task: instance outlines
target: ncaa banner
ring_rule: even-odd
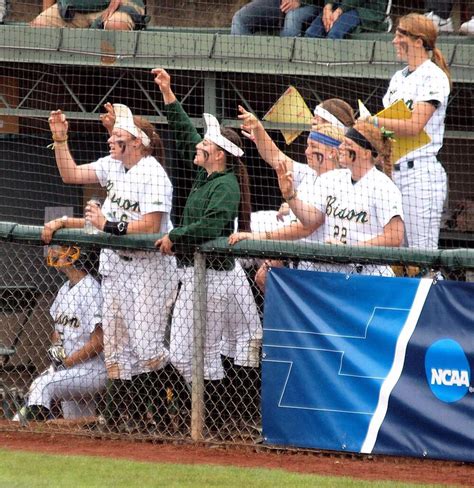
[[[342,451],[474,461],[474,387],[472,377],[474,362],[474,284],[470,283],[407,278],[390,278],[281,269],[271,269],[266,286],[264,319],[262,400],[263,434],[266,443]]]

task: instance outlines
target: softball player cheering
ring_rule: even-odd
[[[172,185],[160,163],[152,155],[156,150],[163,159],[163,147],[160,139],[151,124],[142,118],[134,117],[126,105],[106,104],[107,114],[101,119],[110,132],[109,140],[110,155],[89,164],[78,166],[72,157],[67,144],[68,123],[64,114],[59,110],[51,113],[49,120],[52,133],[57,164],[64,182],[75,184],[99,183],[107,189],[107,197],[101,209],[90,202],[86,208],[86,217],[96,228],[115,235],[122,235],[134,233],[168,233],[172,228],[169,216],[172,202]],[[154,252],[102,249],[100,265],[104,303],[103,320],[105,360],[110,381],[108,385],[108,408],[105,414],[112,427],[130,407],[130,392],[157,375],[149,372],[161,369],[168,362],[168,352],[164,344],[166,321],[165,307],[167,298],[174,288],[173,279],[176,275],[173,257],[161,256]],[[52,226],[53,231],[63,227],[83,227],[84,219],[58,219]]]
[[[182,286],[174,308],[170,344],[170,360],[187,382],[192,380],[192,341],[194,268],[193,247],[211,239],[230,235],[234,227],[234,220],[238,215],[239,229],[248,230],[250,222],[250,197],[247,171],[240,158],[243,154],[240,138],[232,129],[222,128],[212,115],[204,114],[207,130],[203,139],[198,133],[171,90],[169,73],[162,69],[154,69],[155,81],[162,93],[169,125],[175,135],[179,152],[183,162],[195,170],[195,180],[185,205],[181,224],[155,243],[164,255],[176,253],[178,266],[182,268]],[[241,267],[235,265],[234,259],[227,257],[207,259],[207,321],[204,352],[204,376],[207,381],[206,389],[209,396],[218,387],[220,381],[224,376],[220,345],[224,326],[236,330],[235,363],[244,366],[258,366],[258,358],[254,358],[251,340],[260,340],[262,331],[255,302],[249,284]]]
[[[265,154],[271,159],[266,160],[270,165],[278,170],[280,163],[284,161],[286,169],[292,174],[294,188],[314,187],[320,176],[339,168],[338,159],[338,148],[344,138],[344,130],[329,123],[325,123],[317,125],[313,124],[307,142],[307,148],[305,152],[307,165],[292,161],[280,151],[264,151],[262,146],[274,145],[261,124],[254,115],[242,110],[241,119],[244,133],[251,133],[260,153]],[[325,228],[320,222],[315,222],[314,226],[305,226],[294,217],[293,221],[284,227],[271,231],[247,233],[243,232],[232,234],[228,240],[231,245],[245,239],[262,240],[268,239],[283,240],[295,240],[299,239],[309,242],[323,242],[328,239]],[[256,282],[263,292],[267,270],[271,266],[282,266],[281,262],[273,260],[264,263],[257,272]],[[306,166],[313,171],[313,176],[302,180],[295,184],[295,165]],[[338,270],[334,265],[330,270],[334,271]],[[289,170],[288,166],[293,167],[293,171]],[[323,270],[329,270],[326,266]]]
[[[384,127],[394,131],[396,136],[415,136],[425,129],[432,141],[424,146],[411,152],[395,163],[393,178],[402,193],[408,246],[419,248],[437,248],[443,206],[447,193],[447,178],[444,168],[437,159],[437,155],[443,144],[444,122],[451,82],[448,67],[442,54],[436,46],[437,30],[433,22],[425,16],[417,14],[410,14],[400,19],[393,42],[397,56],[401,60],[407,62],[407,67],[395,74],[391,80],[383,102],[385,108],[401,98],[412,111],[411,119],[404,120],[370,117],[369,121],[378,127]]]
[[[386,164],[385,160],[390,158],[390,142],[387,135],[367,122],[359,121],[346,132],[343,143],[339,147],[339,164],[346,169],[327,172],[319,177],[313,185],[302,185],[296,192],[294,187],[292,173],[288,171],[284,160],[280,163],[277,173],[282,194],[299,220],[307,227],[317,228],[324,224],[323,231],[325,241],[336,244],[368,245],[375,246],[400,246],[404,237],[403,216],[400,191],[389,178],[375,167],[376,163]],[[387,267],[364,266],[362,273],[367,274],[379,273],[393,275]]]
[[[52,338],[52,344],[47,353],[52,362],[52,366],[32,382],[27,398],[26,407],[19,413],[29,420],[45,420],[51,417],[52,401],[61,401],[63,417],[67,419],[94,416],[96,412],[94,394],[105,388],[107,376],[102,354],[103,342],[101,322],[102,308],[102,299],[100,285],[88,272],[92,265],[77,247],[53,246],[48,249],[47,264],[57,268],[69,279],[60,289],[50,309],[50,314],[54,321],[55,329]]]

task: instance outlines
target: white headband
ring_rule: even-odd
[[[335,116],[319,105],[317,105],[314,110],[314,115],[320,117],[326,121],[339,128],[344,129],[346,128]]]
[[[242,157],[244,154],[243,150],[235,144],[226,138],[221,134],[220,126],[218,120],[212,115],[204,112],[203,117],[204,117],[207,129],[204,138],[209,140],[214,143],[221,148],[233,155],[237,157]]]
[[[114,129],[120,129],[124,130],[140,140],[142,144],[146,147],[150,146],[150,140],[148,136],[139,128],[135,124],[133,119],[133,115],[129,108],[125,105],[121,104],[113,104],[115,115],[115,120]]]

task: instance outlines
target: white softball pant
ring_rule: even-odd
[[[169,353],[164,342],[167,323],[167,300],[177,286],[175,282],[177,278],[175,262],[174,258],[153,253],[146,257],[135,257],[124,259],[116,253],[108,253],[109,261],[107,268],[107,273],[102,279],[104,350],[107,369],[111,378],[130,379],[135,375],[159,369],[165,366],[169,359]]]
[[[62,402],[64,418],[78,418],[84,416],[94,415],[96,403],[94,397],[94,395],[104,389],[106,384],[107,376],[106,370],[102,362],[96,362],[95,360],[93,365],[81,365],[66,369],[55,371],[51,368],[44,372],[34,380],[30,387],[27,402],[27,406],[36,405],[40,405],[51,410],[52,402],[57,400]]]
[[[407,241],[409,247],[418,248],[437,249],[443,208],[447,194],[447,175],[442,165],[434,158],[416,159],[411,168],[405,163],[400,163],[400,170],[393,172],[393,180],[402,193],[402,200]]]
[[[204,379],[209,380],[219,380],[225,377],[221,359],[221,348],[224,331],[234,331],[234,338],[235,346],[230,347],[235,350],[236,361],[245,362],[249,353],[249,337],[253,335],[261,337],[261,324],[249,315],[253,313],[258,321],[258,314],[253,297],[251,302],[245,304],[240,301],[242,296],[250,297],[251,293],[250,286],[242,269],[239,265],[236,269],[229,271],[218,271],[210,269],[206,270],[207,306],[206,331],[204,341]],[[182,271],[182,286],[174,308],[170,342],[170,360],[187,381],[192,382],[193,315],[194,269],[189,267]],[[251,327],[255,329],[252,333]]]
[[[260,348],[262,340],[263,332],[258,310],[250,284],[239,260],[237,260],[233,272],[234,294],[230,301],[224,326],[221,344],[221,354],[234,359],[234,364],[240,366],[257,368],[259,366],[260,360]]]

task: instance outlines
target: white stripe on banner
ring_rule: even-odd
[[[371,453],[374,447],[380,429],[387,412],[389,398],[393,389],[397,383],[401,375],[404,364],[407,345],[414,331],[428,294],[432,283],[432,279],[421,279],[410,311],[405,324],[402,329],[398,338],[395,350],[394,360],[391,369],[381,387],[378,403],[373,415],[364,441],[360,453]]]

